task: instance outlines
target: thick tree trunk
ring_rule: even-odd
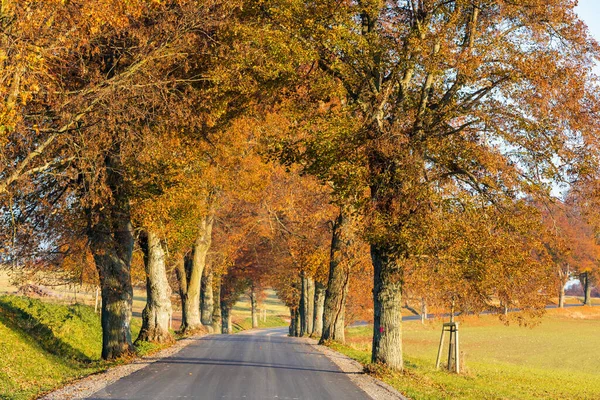
[[[231,314],[230,310],[231,311],[229,307],[223,304],[221,304],[222,330],[222,334],[232,334],[233,332],[232,327]]]
[[[200,315],[200,301],[201,279],[206,261],[206,256],[210,247],[211,243],[213,216],[211,215],[203,219],[200,225],[197,238],[194,244],[191,257],[184,259],[183,265],[179,262],[176,270],[180,285],[180,293],[182,300],[182,319],[181,332],[193,332],[202,326]]]
[[[141,341],[156,342],[160,343],[169,342],[173,340],[169,330],[169,322],[172,314],[172,310],[170,298],[171,294],[171,289],[168,282],[165,264],[165,254],[159,237],[152,231],[142,233],[139,242],[144,254],[145,271],[146,275],[147,303],[142,314],[142,326],[136,342]]]
[[[258,304],[257,293],[256,293],[254,285],[251,286],[250,296],[251,308],[252,324],[252,328],[258,328],[259,324],[258,319]]]
[[[374,270],[374,287],[373,291],[374,305],[374,321],[372,351],[372,363],[385,363],[388,367],[402,370],[403,365],[401,325],[402,321],[401,311],[402,281],[401,267],[388,248],[371,245],[371,253]]]
[[[321,337],[323,330],[323,323],[324,305],[325,299],[326,289],[325,285],[320,282],[316,281],[315,284],[314,308],[313,331],[313,337]]]
[[[99,273],[102,303],[101,309],[102,341],[102,359],[114,359],[130,353],[133,349],[131,337],[130,324],[132,313],[132,301],[133,295],[130,270],[134,243],[133,229],[131,222],[129,200],[125,190],[125,183],[119,167],[118,148],[116,155],[108,155],[105,160],[107,172],[106,183],[113,194],[109,204],[100,204],[87,209],[88,225],[87,234],[95,263]]]
[[[203,276],[201,290],[201,321],[203,325],[207,326],[211,326],[213,322],[212,318],[213,314],[214,301],[213,296],[213,273],[206,268]]]
[[[100,255],[95,251],[94,259],[100,274],[102,303],[101,312],[102,338],[102,358],[106,360],[118,358],[133,351],[130,327],[130,322],[132,314],[132,301],[133,297],[129,265],[115,255]]]
[[[313,331],[314,313],[314,280],[311,278],[306,276],[304,272],[301,275],[301,294],[300,307],[301,329],[300,336],[311,335]]]
[[[323,322],[323,331],[321,336],[320,343],[331,340],[345,343],[345,307],[349,281],[349,270],[347,260],[344,260],[343,252],[344,246],[347,246],[349,238],[343,238],[344,225],[348,222],[341,212],[334,222],[332,232],[332,239],[330,253],[329,278],[325,296]]]

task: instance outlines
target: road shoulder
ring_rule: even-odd
[[[326,346],[319,345],[317,341],[309,338],[305,338],[306,342],[314,348],[322,353],[327,357],[345,373],[347,374],[351,381],[370,396],[373,400],[410,400],[389,385],[363,372],[365,368],[358,362],[345,355],[335,351]]]
[[[154,354],[137,359],[131,363],[112,367],[105,371],[85,377],[54,391],[39,397],[40,400],[65,400],[84,399],[99,391],[120,379],[129,375],[159,360],[174,355],[203,336],[193,336],[179,340],[173,345]]]

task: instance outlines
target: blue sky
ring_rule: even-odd
[[[600,41],[600,0],[579,0],[579,4],[577,7],[577,11],[580,17],[588,26],[592,34],[596,39],[596,40]]]

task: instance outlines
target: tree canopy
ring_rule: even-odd
[[[199,327],[201,302],[208,292],[220,294],[219,307],[226,312],[244,291],[273,286],[294,317],[302,309],[305,326],[312,327],[305,309],[326,323],[346,309],[355,316],[373,313],[373,361],[403,369],[400,312],[405,292],[425,303],[464,312],[489,311],[524,322],[541,312],[565,276],[560,266],[571,265],[588,279],[597,271],[599,110],[598,81],[593,72],[600,48],[575,13],[575,0],[400,0],[278,0],[72,1],[4,0],[0,6],[0,237],[2,245],[0,261],[18,270],[50,266],[82,275],[94,263],[103,298],[103,357],[116,358],[131,350],[132,267],[144,265],[150,302],[171,313],[168,283],[176,272],[187,327]],[[567,186],[577,205],[564,215],[551,193],[559,185]],[[220,286],[214,290],[201,285],[208,273]],[[570,241],[552,232],[553,217]],[[518,308],[523,312],[505,316],[509,308]],[[347,296],[348,287],[361,288]]]

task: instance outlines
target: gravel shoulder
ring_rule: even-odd
[[[391,386],[363,372],[365,368],[358,362],[345,355],[335,351],[326,346],[318,344],[318,341],[309,338],[305,338],[306,342],[315,349],[321,352],[335,364],[345,373],[348,375],[352,382],[368,394],[373,400],[410,400]]]
[[[137,359],[131,363],[112,367],[105,371],[85,377],[59,389],[39,397],[40,400],[64,400],[85,399],[100,390],[122,378],[131,374],[163,358],[173,355],[194,342],[202,336],[194,336],[176,341],[174,345],[148,356]]]

